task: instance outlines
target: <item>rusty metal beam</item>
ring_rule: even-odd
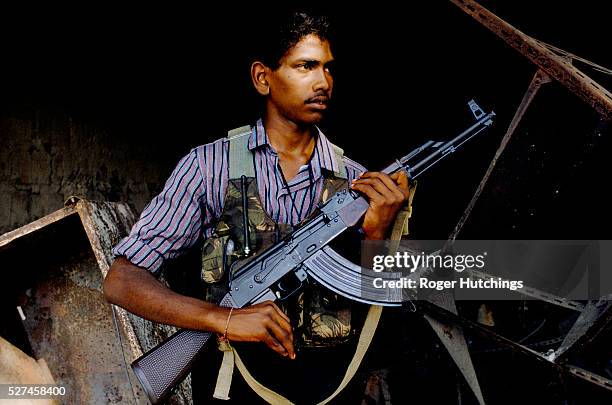
[[[101,273],[105,277],[114,259],[111,250],[129,231],[137,218],[135,214],[127,204],[92,201],[82,199],[74,202],[81,221]],[[175,332],[176,328],[147,321],[116,306],[110,305],[115,324],[119,328],[118,335],[129,363],[141,356],[144,349],[149,350],[169,335]],[[191,402],[191,394],[190,379],[186,378],[175,390],[173,395],[168,399],[168,403],[175,405],[189,403]],[[145,397],[139,384],[134,382],[133,386],[137,391],[138,397]],[[128,379],[137,381],[130,369]],[[126,336],[125,340],[121,338],[122,333]]]
[[[541,301],[576,311],[581,312],[585,309],[585,304],[565,298],[525,285],[524,287],[516,290],[516,294],[521,294],[528,297],[535,298]],[[468,278],[486,280],[496,277],[502,279],[501,277],[496,276],[483,272],[472,269],[467,271]]]
[[[10,245],[13,241],[47,226],[56,222],[60,221],[70,215],[76,214],[76,208],[69,206],[61,209],[21,227],[7,233],[0,235],[0,248]]]
[[[599,386],[608,390],[612,391],[612,380],[591,372],[575,366],[568,365],[566,369],[569,374],[573,376],[584,380],[588,382]]]
[[[486,403],[484,399],[463,331],[460,326],[452,323],[445,323],[426,314],[422,314],[445,347],[474,394],[480,405],[485,405]],[[454,297],[450,290],[444,290],[438,294],[434,294],[431,298],[433,303],[455,314],[458,314]]]
[[[128,365],[130,361],[140,356],[144,350],[154,346],[177,329],[155,324],[108,304],[102,294],[102,281],[113,260],[111,249],[129,230],[137,218],[127,204],[89,201],[71,198],[68,206],[20,228],[0,236],[0,266],[11,268],[18,262],[24,268],[0,287],[1,306],[10,305],[13,312],[17,304],[23,311],[21,321],[12,323],[9,328],[23,328],[23,345],[29,345],[34,356],[45,359],[58,383],[67,384],[70,391],[68,403],[129,403],[144,404],[147,400],[136,379]],[[192,403],[188,378],[167,402],[174,405]]]
[[[102,276],[90,248],[75,206],[70,206],[59,210],[17,230],[1,236],[0,261],[2,268],[16,268],[1,285],[2,314],[17,310],[21,311],[19,320],[6,320],[7,337],[16,338],[12,344],[27,348],[33,358],[43,358],[56,382],[67,386],[66,396],[61,403],[133,403],[133,394],[125,374],[122,352],[114,332],[110,309],[101,292]],[[147,398],[141,393],[139,403],[144,404]],[[12,333],[15,329],[24,333]]]
[[[606,119],[612,119],[612,94],[570,63],[564,58],[557,55],[533,38],[527,35],[497,16],[473,0],[449,0],[494,33],[549,75],[585,101]]]
[[[552,367],[562,370],[562,365],[553,362],[544,354],[532,349],[525,345],[513,341],[499,334],[492,329],[455,313],[437,304],[428,298],[417,301],[417,307],[422,313],[449,324],[455,324],[463,328],[464,332],[467,331],[476,333],[504,347],[507,347],[532,359],[542,362]],[[437,291],[432,294],[439,294]]]
[[[555,362],[563,362],[572,354],[581,351],[593,342],[595,338],[599,336],[612,321],[612,301],[610,296],[605,296],[597,302],[589,302],[566,336],[559,348],[555,352]]]
[[[450,324],[455,324],[462,327],[465,330],[476,333],[500,345],[511,349],[523,355],[527,358],[540,362],[556,370],[560,373],[567,373],[572,376],[602,387],[612,391],[612,380],[611,380],[570,364],[556,363],[554,354],[550,351],[544,354],[532,349],[525,345],[518,343],[499,334],[490,328],[484,326],[479,323],[463,317],[433,302],[426,300],[418,300],[418,307],[423,313]]]

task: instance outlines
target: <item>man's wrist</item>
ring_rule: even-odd
[[[220,307],[215,305],[209,304],[203,310],[203,314],[201,318],[201,329],[206,331],[219,334],[223,334],[227,320],[230,308]]]

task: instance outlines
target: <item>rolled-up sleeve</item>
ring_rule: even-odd
[[[114,256],[124,256],[135,265],[145,268],[154,273],[158,272],[165,261],[180,255],[184,251],[194,245],[200,236],[202,228],[208,222],[209,218],[204,218],[206,211],[202,206],[202,201],[206,195],[206,182],[203,176],[198,160],[198,149],[196,148],[180,160],[176,167],[167,181],[161,193],[154,198],[144,209],[138,221],[132,229],[129,235],[118,243],[113,250]]]

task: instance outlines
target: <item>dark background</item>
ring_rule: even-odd
[[[258,26],[280,9],[268,3],[251,7],[217,4],[214,9],[142,5],[138,8],[76,7],[11,10],[2,14],[2,68],[0,102],[4,112],[32,108],[64,114],[107,132],[116,145],[164,152],[158,167],[165,175],[190,148],[222,136],[226,130],[256,120],[260,106],[248,78],[249,41],[257,40]],[[375,170],[429,138],[445,140],[467,126],[472,118],[465,103],[474,97],[485,110],[493,109],[498,115],[494,129],[422,179],[415,202],[413,236],[423,238],[443,238],[451,231],[478,184],[536,68],[518,53],[448,1],[410,3],[404,7],[381,3],[357,6],[315,5],[314,9],[331,15],[338,34],[335,51],[338,62],[333,109],[323,127],[334,142],[344,147],[347,155]],[[461,238],[606,238],[609,214],[602,196],[607,169],[604,161],[610,142],[596,112],[556,82],[541,91],[519,127]],[[610,66],[609,24],[602,2],[561,3],[552,1],[486,2],[482,3],[526,33],[605,66]],[[609,86],[609,77],[589,69],[583,69],[602,84]]]

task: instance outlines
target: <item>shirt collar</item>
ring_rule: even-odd
[[[269,145],[268,138],[266,132],[264,128],[262,119],[258,119],[256,123],[251,132],[248,143],[248,150],[253,151],[254,149],[264,145]]]
[[[319,128],[315,127],[317,131],[317,137],[315,147],[311,159],[311,167],[316,180],[321,174],[321,168],[332,172],[338,172],[339,165],[337,161],[337,157],[334,151],[334,146],[327,138]],[[268,145],[270,150],[275,153],[273,148],[269,143],[262,119],[259,119],[251,132],[248,143],[248,147],[250,151],[265,145]]]

